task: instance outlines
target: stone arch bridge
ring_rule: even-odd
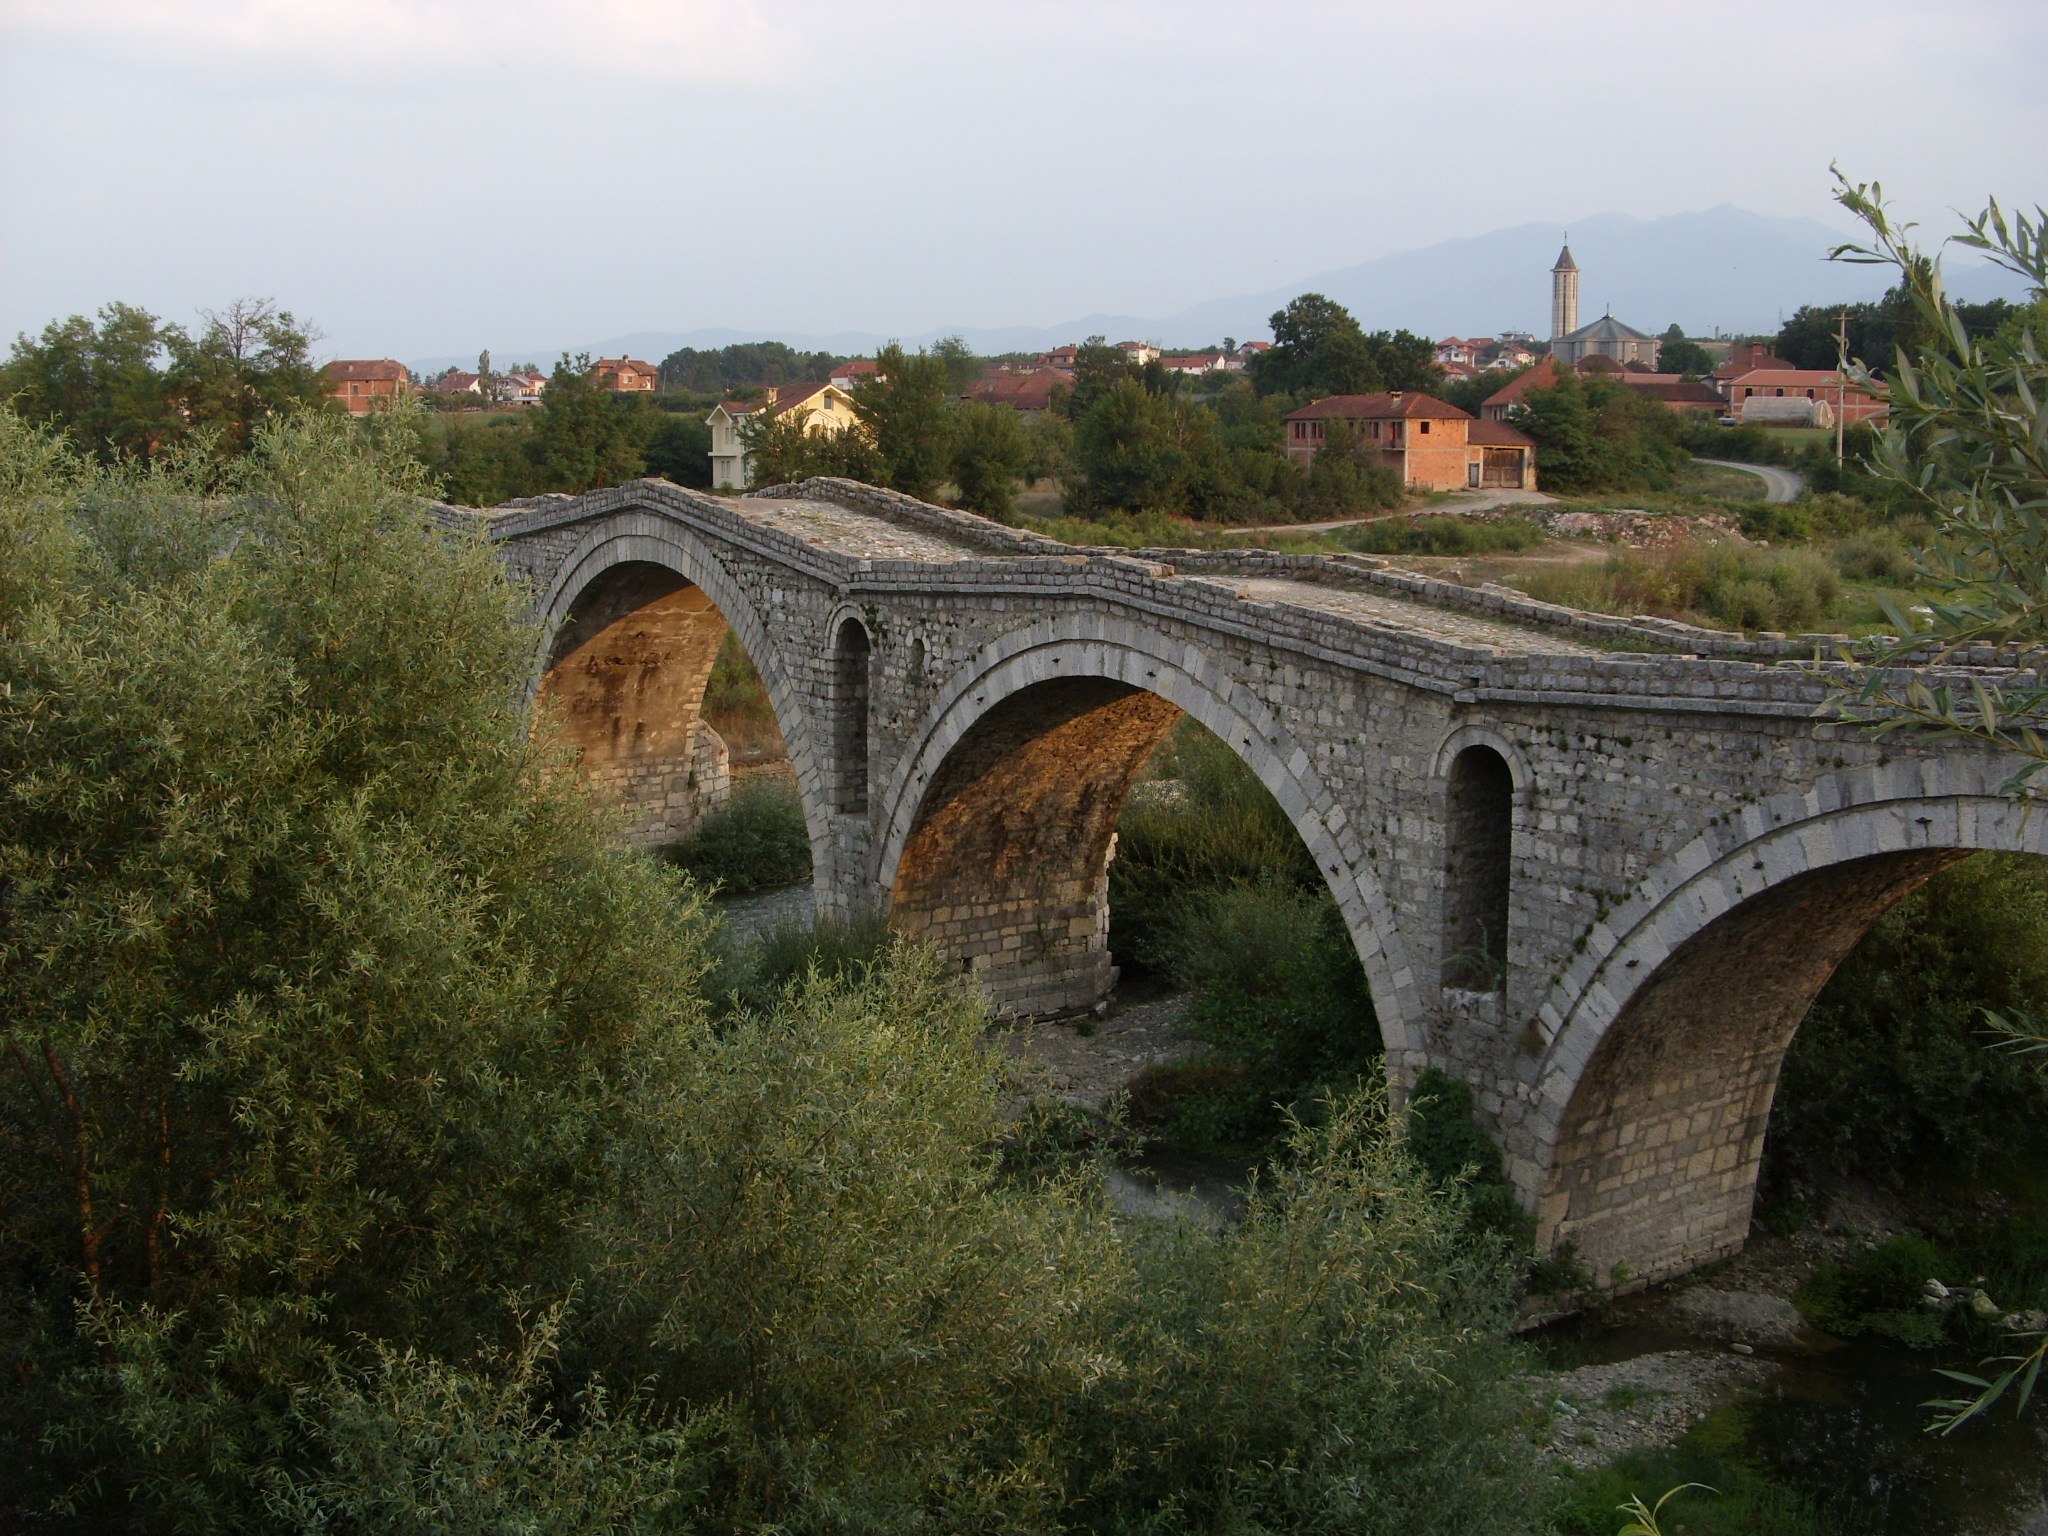
[[[1936,871],[1978,849],[2048,851],[2048,821],[1998,793],[2011,765],[1974,749],[1870,734],[1816,718],[1826,696],[1810,662],[1822,637],[1732,637],[1659,621],[1611,619],[1420,577],[1358,556],[1084,550],[845,481],[814,481],[723,500],[652,481],[481,513],[513,574],[531,587],[539,626],[538,685],[605,790],[631,807],[637,841],[672,839],[725,790],[725,748],[698,716],[711,663],[729,626],[763,675],[801,792],[824,911],[883,905],[957,959],[1004,1011],[1039,1014],[1091,1005],[1111,987],[1106,877],[1119,809],[1147,754],[1183,712],[1226,740],[1272,791],[1317,860],[1355,939],[1397,1088],[1432,1063],[1471,1083],[1547,1244],[1573,1243],[1603,1284],[1622,1289],[1683,1271],[1742,1245],[1779,1064],[1796,1024],[1836,964],[1882,911]]]

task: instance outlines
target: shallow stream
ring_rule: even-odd
[[[1938,1367],[1971,1369],[1973,1361],[1953,1350],[1913,1350],[1877,1337],[1840,1342],[1816,1333],[1810,1347],[1760,1347],[1756,1354],[1779,1367],[1769,1383],[1737,1399],[1743,1460],[1807,1492],[1846,1531],[1918,1536],[2048,1536],[2048,1401],[2037,1401],[2018,1419],[2008,1404],[1944,1437],[1927,1433],[1927,1399],[1954,1395],[1961,1388],[1934,1373]],[[1577,1365],[1622,1360],[1661,1350],[1711,1348],[1664,1316],[1655,1293],[1619,1303],[1602,1317],[1568,1320],[1544,1329],[1537,1341],[1546,1354]]]

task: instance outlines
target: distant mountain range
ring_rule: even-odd
[[[1268,336],[1268,317],[1301,292],[1320,292],[1347,306],[1368,329],[1404,328],[1433,338],[1520,329],[1542,336],[1549,326],[1550,268],[1568,237],[1581,273],[1581,321],[1607,313],[1654,334],[1677,322],[1691,335],[1765,333],[1803,304],[1876,299],[1888,285],[1889,268],[1827,263],[1827,252],[1846,237],[1841,230],[1814,220],[1764,216],[1725,205],[1648,220],[1611,212],[1564,224],[1532,223],[1444,242],[1317,274],[1266,292],[1211,300],[1163,317],[1093,314],[1049,326],[944,326],[902,337],[851,331],[824,335],[715,327],[676,332],[644,331],[574,344],[568,351],[659,360],[682,346],[708,350],[743,341],[778,340],[800,349],[846,355],[869,354],[892,338],[912,347],[957,334],[980,354],[1034,351],[1095,335],[1186,348]],[[1951,292],[1970,301],[2023,295],[2019,281],[1993,267],[1952,259],[1947,265]],[[550,363],[564,347],[493,348],[498,359]],[[475,363],[472,356],[417,359],[412,366],[426,373]]]

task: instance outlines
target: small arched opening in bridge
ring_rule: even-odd
[[[866,626],[850,616],[841,621],[834,632],[832,665],[833,759],[835,766],[834,809],[842,814],[866,814],[869,799],[871,661],[872,645]]]
[[[1447,988],[1493,993],[1503,987],[1507,970],[1515,786],[1510,767],[1501,753],[1489,744],[1466,745],[1452,760],[1446,791],[1446,830],[1442,984]]]
[[[1782,1062],[1799,1026],[1834,970],[1883,914],[1933,876],[1982,849],[2048,853],[2040,811],[1992,794],[1888,800],[1782,822],[1746,841],[1729,836],[1721,858],[1686,849],[1609,921],[1617,936],[1569,982],[1581,997],[1548,1048],[1540,1091],[1546,1112],[1557,1117],[1533,1187],[1542,1237],[1552,1247],[1571,1242],[1599,1284],[1626,1290],[1740,1250],[1748,1232],[1761,1156]]]
[[[729,797],[736,773],[788,774],[787,753],[772,704],[744,648],[707,592],[664,563],[624,559],[601,569],[575,593],[550,640],[536,696],[536,708],[577,756],[600,797],[628,810],[627,842],[657,848],[683,840]]]
[[[1148,929],[1155,941],[1180,918],[1216,923],[1219,911],[1203,905],[1224,891],[1328,927],[1322,936],[1289,928],[1278,946],[1297,970],[1306,952],[1334,964],[1329,988],[1314,1001],[1340,1034],[1332,1049],[1352,1071],[1377,1054],[1380,1043],[1368,976],[1354,945],[1355,883],[1348,912],[1341,897],[1351,871],[1294,786],[1295,810],[1273,795],[1250,760],[1281,777],[1288,772],[1267,741],[1240,725],[1227,745],[1168,697],[1114,676],[1049,677],[1010,689],[990,679],[959,702],[965,728],[923,755],[929,777],[899,802],[883,866],[897,925],[935,942],[1010,1015],[1051,1014],[1090,1007],[1112,991],[1119,972],[1110,944],[1112,871],[1127,805],[1153,829],[1217,801],[1215,824],[1173,846],[1138,851],[1179,865],[1149,870]],[[1249,977],[1259,963],[1258,935],[1243,933],[1234,958]],[[1273,1003],[1253,981],[1246,1008]],[[1196,773],[1231,781],[1221,789],[1193,780]],[[1292,1020],[1299,1032],[1325,1027]]]

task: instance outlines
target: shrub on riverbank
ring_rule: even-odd
[[[778,775],[761,774],[739,781],[724,804],[710,811],[688,837],[664,850],[663,858],[724,895],[733,896],[799,883],[811,876],[811,846],[796,784]]]

